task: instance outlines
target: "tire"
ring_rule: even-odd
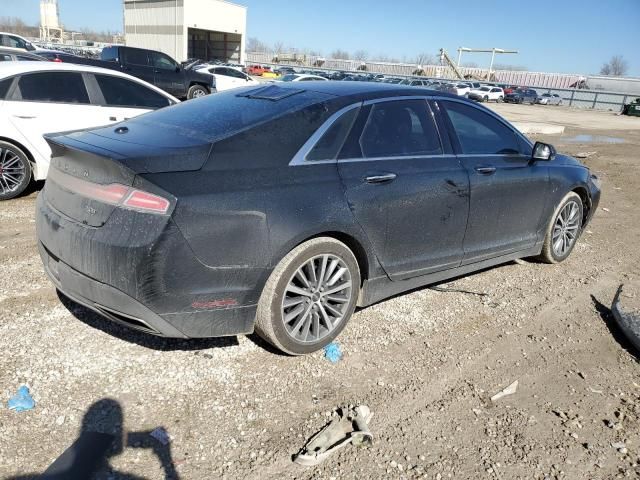
[[[200,85],[192,85],[189,89],[187,95],[187,99],[199,98],[200,97],[205,96],[209,94],[209,92],[204,86]]]
[[[295,248],[280,261],[268,279],[261,295],[257,309],[255,330],[260,337],[278,349],[290,355],[303,355],[319,350],[333,341],[345,327],[355,309],[360,287],[360,272],[356,258],[349,248],[340,241],[327,237],[320,237],[308,241]],[[348,284],[350,286],[327,297],[321,297],[312,279],[311,268],[309,262],[314,265],[316,278],[323,276],[325,284],[345,268],[344,272],[331,286],[335,288]],[[310,289],[305,288],[302,279],[298,276],[301,269],[305,278],[312,285]],[[326,321],[323,317],[323,313],[330,319],[337,320],[337,322]],[[308,291],[304,295],[296,294],[302,290]],[[330,298],[339,298],[340,302],[334,302]],[[287,288],[297,288],[296,292],[292,292]],[[286,315],[290,316],[289,322],[285,321]],[[283,305],[286,299],[290,306]],[[334,259],[338,262],[337,266],[333,265]],[[324,275],[320,275],[324,264]],[[340,317],[334,313],[341,313]]]
[[[487,102],[489,101],[489,97],[488,96],[484,96],[483,98],[483,102]]]
[[[503,96],[499,96],[497,100],[495,101],[498,103],[502,103],[504,100]]]
[[[562,200],[555,210],[547,227],[546,234],[542,250],[539,259],[546,263],[554,264],[562,262],[569,256],[581,234],[584,211],[582,200],[579,195],[574,192],[569,192]],[[557,235],[558,231],[562,232],[565,231],[569,232],[572,238],[565,250],[558,248],[558,240],[562,241],[563,234]],[[566,222],[570,227],[563,231],[560,221],[561,215],[565,215],[565,221],[568,215],[570,222]],[[575,215],[574,215],[572,205],[576,206]]]
[[[32,178],[32,169],[31,164],[26,154],[18,147],[10,143],[0,141],[0,201],[7,200],[17,197],[24,192],[31,182]]]

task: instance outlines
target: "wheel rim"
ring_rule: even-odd
[[[282,318],[287,334],[298,343],[315,343],[330,335],[343,321],[349,306],[352,290],[352,282],[351,273],[347,265],[340,257],[330,254],[324,254],[312,258],[299,267],[289,280],[285,289],[281,307]]]
[[[561,210],[554,224],[552,240],[553,250],[556,256],[563,257],[572,248],[577,238],[580,225],[580,209],[576,201],[570,201]]]
[[[207,94],[203,91],[199,89],[196,89],[193,93],[193,98],[196,98],[201,97],[206,95]]]
[[[26,174],[26,169],[21,159],[16,153],[9,149],[0,147],[0,194],[6,194],[14,192],[18,190],[24,181]]]

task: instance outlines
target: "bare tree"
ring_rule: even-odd
[[[417,55],[415,64],[419,66],[430,65],[434,65],[437,63],[435,57],[432,55],[424,52]]]
[[[343,59],[347,60],[351,59],[349,53],[343,50],[339,49],[335,50],[331,53],[331,58],[338,59]]]
[[[623,59],[622,55],[615,55],[606,63],[602,67],[600,73],[601,75],[614,76],[626,76],[628,69],[628,65],[627,61]]]
[[[268,45],[267,45],[258,39],[254,37],[248,37],[246,45],[246,51],[251,52],[264,53],[268,51],[269,49]]]
[[[355,60],[361,61],[365,61],[367,60],[369,55],[368,54],[365,50],[359,50],[355,51],[352,57]]]
[[[281,41],[274,43],[273,48],[273,50],[276,55],[282,53],[284,50],[284,46],[283,42],[279,42]]]

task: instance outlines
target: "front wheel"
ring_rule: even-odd
[[[187,98],[190,99],[197,98],[205,96],[209,94],[209,92],[204,86],[198,85],[192,85],[189,89],[187,94]]]
[[[483,98],[483,102],[488,102],[489,98],[488,96],[484,96]]]
[[[265,340],[280,350],[291,355],[300,355],[317,351],[332,342],[345,327],[355,309],[360,285],[360,273],[357,261],[350,249],[341,242],[329,237],[320,237],[308,241],[295,248],[281,260],[268,279],[259,301],[256,317],[256,333]]]
[[[553,215],[547,228],[544,244],[539,258],[544,262],[553,264],[562,262],[568,257],[575,246],[581,232],[584,210],[582,199],[574,192],[569,192],[562,200]]]
[[[32,168],[27,156],[21,149],[12,144],[6,142],[0,141],[0,201],[15,198],[24,192],[31,181],[32,175]]]

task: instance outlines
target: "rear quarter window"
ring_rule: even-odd
[[[87,91],[83,79],[82,74],[74,72],[39,72],[22,75],[19,79],[18,84],[19,92],[23,101],[47,102],[55,103],[86,104],[90,103]]]
[[[6,99],[5,98],[9,89],[11,86],[14,79],[10,78],[0,81],[0,100]]]

